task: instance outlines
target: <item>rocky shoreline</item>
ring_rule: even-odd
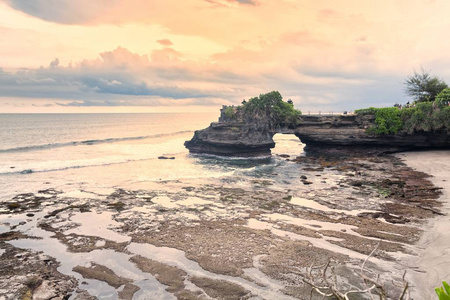
[[[86,192],[77,197],[66,197],[57,190],[50,188],[34,193],[21,194],[2,204],[0,211],[0,294],[3,299],[93,299],[106,296],[112,299],[248,299],[308,299],[311,289],[311,278],[322,284],[321,279],[307,275],[311,265],[324,265],[330,258],[342,289],[365,288],[358,273],[362,263],[373,250],[378,248],[366,265],[367,275],[374,278],[379,274],[390,296],[398,295],[403,289],[392,284],[392,280],[401,285],[403,272],[421,272],[414,267],[405,267],[399,263],[403,258],[416,256],[421,251],[413,245],[422,237],[424,224],[430,219],[441,214],[440,189],[430,182],[427,174],[415,171],[394,156],[324,157],[290,157],[286,155],[284,159],[297,166],[296,176],[299,183],[286,190],[278,189],[272,182],[279,175],[253,180],[244,186],[236,182],[208,183],[192,185],[181,181],[162,183],[159,190],[131,190],[117,189],[111,193],[95,194]]]

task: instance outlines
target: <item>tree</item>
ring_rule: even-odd
[[[410,76],[405,79],[405,83],[406,87],[405,91],[407,95],[412,97],[415,101],[422,102],[429,102],[434,101],[436,97],[440,92],[449,87],[444,81],[439,78],[435,76],[431,76],[429,71],[424,70],[421,66],[421,71],[420,73],[414,70],[414,75]]]
[[[442,108],[446,106],[449,106],[450,102],[450,88],[447,88],[442,91],[436,96],[436,105],[440,108]]]
[[[244,118],[253,122],[254,121],[260,119],[264,119],[268,127],[273,129],[273,128],[285,126],[294,126],[298,124],[301,111],[294,108],[292,101],[285,102],[278,91],[273,91],[265,94],[261,94],[257,97],[250,98],[246,103],[242,105],[242,111]]]

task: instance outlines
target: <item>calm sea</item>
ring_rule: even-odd
[[[285,168],[288,175],[290,168],[283,160],[276,157],[264,160],[228,159],[189,154],[183,143],[192,137],[194,130],[205,128],[212,122],[217,121],[218,114],[0,114],[0,192],[0,200],[10,199],[18,193],[36,192],[41,189],[53,188],[67,192],[83,190],[125,188],[153,188],[152,184],[170,181],[186,181],[199,183],[216,178],[224,181],[228,177],[253,177],[270,176],[276,168]],[[302,154],[302,144],[293,136],[276,136],[277,147],[272,152],[296,155]],[[175,157],[175,160],[161,160],[159,156]]]

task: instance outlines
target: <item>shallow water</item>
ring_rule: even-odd
[[[115,227],[119,227],[121,224],[112,219],[114,213],[106,211],[100,213],[92,212],[76,213],[69,217],[69,221],[59,225],[63,226],[69,223],[76,223],[78,226],[65,232],[66,236],[72,233],[79,235],[90,236],[97,236],[120,243],[124,242],[128,242],[132,239],[127,236],[118,233],[109,228]]]
[[[130,251],[136,254],[170,265],[177,267],[185,271],[190,275],[195,276],[207,277],[219,280],[223,280],[238,284],[250,291],[255,295],[263,298],[264,299],[295,299],[295,298],[282,294],[279,290],[284,286],[275,280],[268,278],[264,273],[252,271],[254,269],[249,269],[246,274],[247,274],[253,279],[260,283],[264,283],[265,287],[262,287],[254,283],[238,277],[234,277],[212,273],[201,268],[197,262],[187,259],[184,252],[180,250],[166,247],[158,247],[148,244],[142,244],[132,243],[126,248]]]
[[[184,252],[173,248],[163,247],[158,247],[148,244],[130,243],[126,249],[126,253],[121,253],[108,249],[98,249],[85,253],[73,253],[68,251],[66,246],[53,237],[53,233],[40,229],[36,224],[48,211],[38,213],[31,219],[23,215],[15,215],[13,219],[5,215],[0,215],[0,222],[18,225],[18,229],[27,234],[41,239],[20,239],[7,242],[16,247],[38,251],[42,251],[47,255],[55,258],[61,265],[58,269],[61,273],[72,276],[79,280],[81,288],[87,290],[90,294],[95,295],[100,299],[117,299],[118,290],[101,281],[90,279],[86,279],[71,269],[77,266],[89,267],[93,262],[109,268],[117,275],[132,280],[132,283],[140,288],[132,299],[148,299],[149,295],[155,299],[176,299],[173,295],[165,291],[166,287],[158,282],[153,275],[140,271],[129,259],[134,255],[140,255],[159,262],[174,266],[186,271],[189,275],[207,277],[215,279],[221,279],[241,285],[259,297],[270,299],[276,298],[283,299],[294,299],[291,297],[284,295],[279,291],[283,285],[275,280],[271,279],[256,269],[246,269],[246,274],[258,282],[263,283],[264,287],[238,277],[234,277],[212,273],[201,268],[197,262],[187,259]],[[75,214],[69,217],[71,222],[82,224],[76,228],[66,231],[66,235],[74,233],[90,236],[97,236],[119,242],[126,242],[130,239],[107,229],[115,223],[110,212],[103,212],[99,214],[86,212]],[[63,222],[62,227],[69,222]],[[70,299],[75,299],[75,293]]]

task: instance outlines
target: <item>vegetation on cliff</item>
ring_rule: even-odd
[[[421,68],[421,73],[414,71],[414,75],[407,77],[405,81],[406,87],[406,94],[412,97],[415,101],[411,104],[409,102],[404,106],[397,104],[393,107],[377,108],[372,107],[364,109],[355,110],[355,113],[363,116],[368,115],[374,116],[374,125],[369,127],[366,131],[370,134],[378,135],[399,134],[411,134],[423,132],[445,132],[450,133],[450,89],[445,82],[437,77],[433,77],[425,70]]]
[[[405,134],[412,134],[422,132],[426,132],[445,131],[450,133],[450,106],[448,106],[448,101],[443,101],[437,100],[433,102],[418,102],[411,106],[401,108],[397,107],[377,108],[372,107],[367,109],[356,110],[355,113],[362,115],[375,115],[375,124],[367,129],[368,133],[377,135],[396,134],[402,133]]]
[[[224,109],[224,114],[228,120],[240,120],[248,122],[262,122],[270,128],[272,129],[282,127],[293,127],[299,124],[300,120],[301,111],[294,108],[292,101],[285,102],[278,91],[273,91],[268,93],[259,95],[259,97],[253,97],[247,101],[243,100],[242,105],[236,106],[229,106]]]

